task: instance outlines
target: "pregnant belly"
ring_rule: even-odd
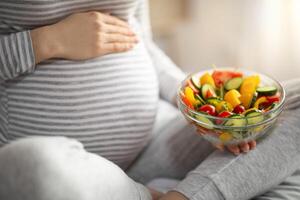
[[[64,136],[75,138],[82,142],[87,150],[99,154],[119,163],[130,160],[142,147],[152,127],[154,120],[158,95],[156,78],[154,70],[148,57],[133,51],[125,54],[117,54],[83,62],[57,61],[50,61],[39,66],[34,73],[7,83],[8,105],[9,133],[10,140],[29,135]]]

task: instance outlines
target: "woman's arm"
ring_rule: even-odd
[[[0,82],[12,79],[22,74],[34,72],[36,64],[51,58],[60,58],[76,60],[81,60],[93,58],[107,54],[127,51],[133,48],[137,41],[135,34],[130,29],[127,23],[115,17],[103,14],[99,12],[87,12],[74,14],[55,24],[38,28],[31,31],[26,31],[12,34],[5,36],[0,36]]]
[[[149,17],[149,9],[148,0],[141,0],[138,8],[136,12],[136,16],[141,26],[142,30],[142,36],[144,40],[150,55],[151,55],[154,66],[157,71],[159,80],[160,96],[164,99],[171,103],[175,103],[175,100],[177,89],[181,82],[185,77],[185,75],[171,60],[167,55],[165,55],[163,51],[158,48],[152,39],[152,34],[150,22]]]
[[[35,67],[34,55],[33,50],[31,43],[30,32],[28,31],[21,32],[12,34],[4,36],[0,36],[0,82],[7,80],[12,79],[16,77],[20,74],[27,73],[34,71]]]

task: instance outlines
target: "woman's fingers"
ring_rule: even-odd
[[[250,148],[249,144],[247,143],[241,143],[239,146],[241,151],[245,153],[249,152]]]
[[[257,141],[253,140],[249,142],[250,149],[252,150],[256,148],[256,142]]]
[[[122,27],[114,25],[106,24],[104,26],[104,32],[106,33],[117,34],[121,34],[131,36],[135,36],[135,33],[131,31],[131,29],[127,27]]]
[[[237,155],[239,155],[241,153],[247,153],[251,150],[255,149],[256,145],[256,141],[252,140],[254,141],[251,141],[246,143],[242,143],[238,145],[233,145],[227,146],[228,151],[229,151],[234,154]]]
[[[138,39],[134,36],[127,36],[119,34],[104,34],[105,42],[108,43],[137,43],[138,41]]]
[[[129,28],[129,27],[128,23],[124,21],[119,19],[116,17],[109,15],[103,15],[103,19],[105,23],[117,26],[126,27],[124,28]]]
[[[239,155],[240,153],[240,148],[236,145],[230,145],[226,147],[228,148],[227,149],[231,152],[236,155]]]
[[[134,44],[132,43],[105,43],[107,44],[103,44],[103,49],[108,53],[122,52],[127,51],[133,48],[134,46]]]

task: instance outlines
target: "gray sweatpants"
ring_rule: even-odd
[[[155,134],[151,143],[129,170],[128,173],[133,179],[143,183],[146,183],[153,179],[161,177],[183,180],[174,188],[192,200],[244,200],[254,198],[258,200],[276,199],[300,200],[300,155],[299,151],[300,145],[300,79],[284,83],[288,94],[286,108],[271,135],[259,142],[256,149],[247,154],[243,154],[239,156],[235,156],[227,152],[214,151],[210,144],[209,144],[196,134],[194,128],[188,125],[176,108],[174,108],[165,102],[160,102],[160,115],[158,118],[159,123],[155,130]]]
[[[183,179],[174,189],[182,193],[193,200],[242,200],[256,197],[257,200],[300,199],[300,176],[297,170],[300,166],[299,151],[300,136],[298,136],[300,131],[299,119],[300,115],[300,81],[294,81],[287,84],[288,94],[287,109],[271,135],[257,145],[257,149],[245,155],[234,156],[229,153],[216,151],[205,141],[195,134],[193,128],[188,126],[177,110],[166,103],[160,102],[165,110],[159,112],[168,114],[158,118],[159,124],[155,129],[153,139],[150,144],[128,171],[128,174],[136,180],[145,183],[156,177],[163,177]],[[146,188],[132,180],[118,167],[102,157],[86,152],[79,142],[64,138],[54,138],[37,137],[24,139],[9,144],[0,149],[0,199],[7,200],[115,200],[123,199],[134,200],[150,200],[151,198]]]

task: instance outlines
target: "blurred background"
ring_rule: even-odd
[[[154,38],[158,45],[171,57],[174,62],[186,72],[194,72],[213,65],[220,66],[231,66],[250,69],[269,74],[278,79],[283,80],[300,77],[300,0],[202,0],[150,0],[151,15]]]

